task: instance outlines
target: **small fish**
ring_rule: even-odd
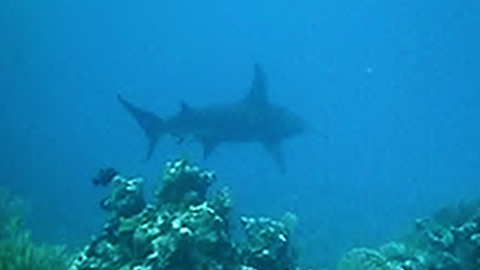
[[[108,185],[113,179],[114,177],[118,175],[118,173],[114,168],[108,167],[110,168],[103,168],[99,170],[97,174],[92,180],[92,181],[95,186],[100,186],[98,185],[104,186]]]

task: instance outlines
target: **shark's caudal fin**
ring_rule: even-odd
[[[151,156],[158,140],[164,131],[164,124],[163,120],[158,117],[154,114],[138,107],[129,102],[119,95],[117,95],[118,100],[135,119],[145,133],[149,141],[149,147],[147,155],[148,160]]]

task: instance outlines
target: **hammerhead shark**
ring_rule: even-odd
[[[219,144],[228,143],[258,142],[265,148],[283,173],[285,169],[285,161],[281,149],[282,142],[286,139],[302,133],[307,125],[301,119],[287,109],[271,103],[268,98],[266,76],[260,64],[254,64],[254,76],[248,93],[243,99],[229,104],[200,107],[194,107],[182,101],[180,112],[167,118],[159,118],[153,113],[143,109],[126,100],[121,95],[117,96],[119,101],[140,125],[149,141],[149,147],[147,155],[148,160],[152,154],[158,140],[163,134],[170,134],[182,141],[189,138],[199,141],[202,145],[204,158],[209,157]]]

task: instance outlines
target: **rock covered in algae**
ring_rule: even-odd
[[[279,222],[264,218],[259,219],[251,218],[244,226],[248,241],[242,244],[236,243],[230,234],[230,218],[231,200],[227,189],[221,189],[209,199],[208,190],[216,178],[214,173],[188,164],[185,158],[167,163],[160,186],[156,191],[156,202],[152,204],[139,203],[143,200],[141,181],[116,176],[117,180],[113,181],[112,194],[108,197],[111,207],[111,214],[100,233],[84,249],[70,266],[69,270],[108,270],[112,269],[131,270],[175,270],[179,269],[202,270],[236,270],[245,269],[256,270],[295,269],[295,262],[290,242],[289,226]]]
[[[118,175],[116,175],[112,181],[112,190],[110,195],[102,201],[102,207],[105,209],[110,211],[114,214],[119,217],[129,217],[134,215],[140,212],[145,206],[145,201],[143,195],[143,190],[142,186],[143,180],[142,178],[132,178],[128,179]]]
[[[30,230],[24,226],[23,221],[25,217],[25,209],[28,203],[21,198],[13,194],[8,190],[0,186],[0,270],[20,270],[24,269],[45,270],[65,270],[68,266],[71,256],[68,252],[65,246],[46,244],[45,243],[39,244],[32,239]]]
[[[26,205],[24,201],[18,197],[10,193],[10,191],[0,186],[0,239],[7,237],[19,230],[22,226],[23,220],[23,216],[25,211]]]
[[[418,250],[412,250],[401,242],[391,242],[381,246],[377,251],[376,249],[361,247],[363,248],[355,248],[348,252],[340,261],[338,265],[338,270],[428,270],[425,265],[423,254],[418,252]]]
[[[156,196],[160,204],[165,204],[169,203],[174,204],[186,204],[188,205],[201,203],[206,200],[206,195],[207,191],[216,178],[214,172],[201,169],[197,166],[189,165],[186,159],[180,159],[173,162],[167,162],[163,177],[163,184],[156,192]]]
[[[431,217],[417,220],[413,230],[399,242],[392,242],[377,249],[357,249],[348,253],[339,265],[339,270],[358,269],[358,270],[379,269],[433,270],[480,270],[480,200],[469,203],[463,203],[455,207],[444,208]]]
[[[286,270],[295,268],[296,255],[290,243],[290,228],[292,225],[287,223],[264,217],[260,218],[242,217],[241,221],[247,237],[247,241],[242,250],[242,254],[246,264],[258,269]]]
[[[394,270],[389,264],[387,258],[379,252],[375,250],[367,248],[355,248],[347,253],[339,262],[338,270]]]

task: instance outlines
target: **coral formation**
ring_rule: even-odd
[[[30,233],[22,226],[23,215],[25,204],[21,199],[10,194],[7,190],[0,188],[0,224],[1,228],[0,241],[0,269],[5,270],[63,270],[67,268],[70,257],[63,246],[45,245],[37,245],[31,240]]]
[[[355,248],[347,253],[341,260],[339,263],[338,270],[387,270],[392,269],[389,264],[387,259],[384,255],[377,251],[372,249],[364,248]]]
[[[24,213],[25,207],[24,201],[17,197],[13,195],[6,189],[0,187],[0,238],[4,238],[14,233],[21,228],[22,224],[22,218]]]
[[[200,203],[206,200],[206,194],[208,189],[215,180],[216,178],[214,173],[210,171],[202,170],[198,167],[188,165],[187,159],[186,158],[180,159],[174,162],[168,162],[164,171],[163,178],[163,184],[156,192],[156,196],[159,204],[185,205],[186,206]]]
[[[290,244],[290,234],[289,227],[282,222],[273,220],[268,218],[248,218],[244,217],[241,219],[242,224],[247,236],[247,242],[245,247],[243,256],[248,264],[256,269],[270,269],[274,270],[293,269],[295,268],[295,259],[296,255]]]
[[[63,246],[47,245],[40,245],[34,244],[30,237],[30,233],[23,232],[7,238],[0,239],[0,269],[5,270],[28,270],[32,269],[39,270],[63,270],[67,268],[70,257]]]
[[[364,248],[352,250],[343,257],[338,266],[338,270],[371,270],[384,269],[431,270],[480,270],[480,201],[474,201],[470,203],[463,203],[456,207],[445,208],[435,214],[430,218],[420,219],[415,222],[414,230],[397,242],[388,243],[377,250]]]
[[[231,224],[232,201],[227,188],[219,189],[214,193],[208,192],[216,179],[215,173],[189,164],[186,158],[167,163],[159,185],[155,191],[155,200],[151,203],[144,201],[143,179],[138,177],[130,178],[123,177],[111,168],[101,170],[93,182],[98,186],[110,186],[110,193],[101,202],[101,207],[110,213],[100,233],[72,260],[63,246],[39,245],[34,243],[22,222],[25,203],[0,187],[0,270],[7,270],[172,270],[301,270],[297,263],[297,253],[292,244],[292,233],[297,221],[295,214],[287,213],[279,220],[263,217],[241,217],[240,222],[245,238],[241,241],[235,239]],[[417,219],[411,232],[396,241],[388,243],[378,248],[355,248],[348,252],[338,263],[337,270],[480,270],[480,200],[442,209],[429,218]]]
[[[126,179],[118,175],[113,177],[112,181],[113,185],[112,191],[110,195],[102,200],[101,205],[103,209],[110,211],[118,218],[128,218],[134,215],[139,213],[145,206],[145,202],[143,197],[142,178],[138,178]]]
[[[246,233],[246,241],[242,243],[234,241],[231,231],[230,221],[231,199],[227,190],[223,188],[211,196],[207,192],[216,178],[215,173],[188,164],[187,159],[181,159],[167,163],[160,185],[155,192],[155,203],[144,203],[141,178],[125,178],[117,174],[112,180],[111,194],[104,200],[105,209],[111,213],[100,234],[96,236],[90,244],[86,246],[70,266],[68,270],[89,270],[93,269],[104,270],[116,269],[155,270],[174,270],[179,269],[218,270],[225,269],[290,270],[297,269],[296,258],[290,240],[291,230],[295,221],[294,214],[286,215],[285,222],[264,218],[242,218],[243,227]]]

